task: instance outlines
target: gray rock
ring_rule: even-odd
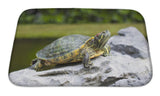
[[[60,66],[56,68],[44,71],[36,72],[36,71],[29,68],[24,69],[10,73],[9,76],[10,79],[14,84],[22,86],[141,86],[146,84],[150,81],[152,76],[152,72],[151,63],[148,50],[148,44],[144,37],[143,36],[137,29],[133,27],[128,27],[130,28],[123,29],[119,31],[119,35],[111,37],[108,43],[111,45],[111,52],[109,56],[105,57],[101,56],[91,60],[95,64],[90,68],[92,69],[88,69],[84,68],[82,63],[78,63],[70,65],[69,63],[67,66]]]
[[[112,50],[119,52],[122,54],[126,54],[131,56],[135,58],[147,58],[149,55],[148,43],[147,42],[143,35],[134,27],[127,27],[129,28],[121,29],[118,33],[119,35],[111,37],[108,42],[110,45]]]

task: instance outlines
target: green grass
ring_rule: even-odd
[[[21,25],[21,24],[17,26],[16,38],[58,38],[66,35],[75,34],[80,34],[84,35],[93,36],[98,33],[107,29],[111,32],[112,35],[116,35],[119,30],[123,28],[130,27],[128,26],[133,26],[135,27],[142,32],[142,33],[146,38],[146,34],[145,25],[140,23],[141,24],[137,23],[139,24],[45,24],[35,25],[31,24],[25,25]]]

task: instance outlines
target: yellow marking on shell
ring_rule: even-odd
[[[59,56],[58,58],[60,63],[61,62],[63,61],[62,56]]]
[[[73,55],[78,55],[79,53],[79,49],[76,49],[73,53],[75,54]]]
[[[86,41],[85,44],[82,45],[84,45],[90,41],[91,40],[95,38],[93,37],[92,37]]]
[[[76,56],[80,55],[79,54],[80,49],[77,49],[73,51],[73,52],[65,54],[65,55],[66,58],[63,57],[65,56],[61,56],[57,58],[60,60],[56,61],[56,57],[54,60],[50,60],[53,62],[59,64],[69,63],[72,62],[68,60],[73,59],[72,61],[78,62],[76,60]],[[69,61],[69,62],[68,63],[68,61]]]
[[[56,58],[51,60],[50,61],[56,64],[61,64],[73,62],[77,62],[82,61],[81,57],[79,56],[80,50],[86,47],[87,48],[88,48],[87,43],[91,40],[95,38],[93,37],[91,37],[91,38],[87,40],[84,44],[80,46],[81,47],[75,50],[70,53],[65,54],[66,58],[63,57],[65,56],[56,57],[60,60],[56,61]],[[104,51],[100,51],[102,50],[98,51],[92,56],[89,58],[94,58],[99,56],[103,54]],[[72,59],[70,58],[74,59],[72,61],[68,62],[68,60]],[[71,55],[72,54],[74,55]],[[80,57],[77,57],[78,56]]]
[[[38,65],[38,68],[41,68],[42,66],[42,64],[40,62]]]
[[[83,44],[80,48],[80,49],[85,47],[85,44]]]

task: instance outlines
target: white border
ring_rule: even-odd
[[[160,26],[159,22],[160,14],[159,10],[160,8],[158,0],[124,0],[95,0],[97,1],[89,0],[35,0],[24,0],[26,1],[18,0],[1,0],[0,3],[0,45],[0,56],[1,60],[0,77],[1,77],[0,82],[0,86],[1,90],[0,94],[6,95],[6,96],[10,95],[23,96],[43,96],[52,95],[57,96],[61,95],[64,96],[68,95],[75,96],[82,96],[86,95],[91,96],[101,96],[105,95],[112,96],[117,96],[121,95],[126,96],[139,96],[137,95],[150,96],[156,94],[160,94],[159,92],[160,80],[160,65],[159,61],[160,53],[160,43],[159,45],[160,38],[160,34],[159,29],[160,31]],[[145,86],[141,87],[129,88],[117,88],[103,87],[99,88],[95,87],[61,87],[44,87],[34,88],[28,87],[30,88],[16,86],[11,83],[10,82],[8,78],[8,71],[13,42],[16,30],[16,27],[18,18],[22,11],[23,11],[32,8],[99,8],[124,9],[131,9],[136,10],[142,14],[146,22],[147,31],[149,42],[150,47],[151,55],[153,70],[153,77],[150,83]]]

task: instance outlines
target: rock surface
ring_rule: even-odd
[[[112,50],[119,52],[123,54],[126,54],[131,56],[135,58],[145,58],[149,57],[148,43],[147,42],[143,35],[135,28],[133,27],[129,27],[125,29],[121,29],[118,33],[119,35],[111,37],[108,42],[110,45]]]
[[[56,68],[44,71],[38,72],[29,68],[24,69],[10,73],[9,76],[11,82],[17,85],[24,86],[141,86],[146,84],[151,80],[152,74],[151,62],[148,48],[148,44],[145,38],[144,37],[136,28],[132,27],[127,27],[129,28],[122,29],[119,31],[117,36],[114,36],[109,39],[108,43],[110,44],[111,48],[110,56],[105,57],[101,56],[91,60],[92,61],[94,65],[91,69],[87,69],[82,66],[84,65],[80,63],[64,66],[60,66]]]

